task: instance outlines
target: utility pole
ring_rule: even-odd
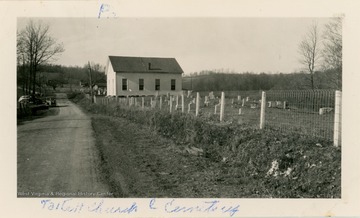
[[[190,77],[191,79],[191,90],[193,90],[192,83],[192,76]]]
[[[88,62],[89,68],[89,74],[90,86],[89,84],[90,89],[91,101],[93,104],[93,93],[92,84],[92,80],[91,69],[90,62]]]

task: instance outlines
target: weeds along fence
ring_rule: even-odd
[[[333,141],[335,146],[339,146],[341,141],[341,92],[333,90],[276,90],[267,92],[257,91],[204,92],[192,93],[188,92],[175,96],[166,95],[162,96],[126,97],[94,97],[94,103],[103,104],[114,104],[123,105],[150,110],[162,110],[174,113],[186,113],[201,117],[210,122],[216,123],[223,122],[227,123],[244,124],[258,128],[264,128],[269,127],[277,129],[284,132],[295,132],[314,137],[321,137]]]

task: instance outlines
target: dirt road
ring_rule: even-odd
[[[66,197],[111,197],[107,187],[101,178],[99,156],[95,146],[95,141],[91,124],[91,119],[81,111],[78,107],[68,100],[64,94],[57,94],[57,99],[58,107],[50,110],[59,110],[55,114],[30,121],[26,121],[22,125],[18,125],[17,134],[17,183],[19,197],[38,197],[43,196]]]

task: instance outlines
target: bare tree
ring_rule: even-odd
[[[105,67],[97,63],[91,62],[87,63],[89,64],[84,65],[84,69],[91,69],[91,73],[92,83],[90,87],[91,87],[100,82],[103,80],[106,80],[105,69]],[[91,74],[87,74],[88,80]]]
[[[342,83],[342,17],[337,17],[332,19],[329,23],[325,25],[323,36],[324,41],[323,42],[324,48],[322,52],[322,55],[324,59],[323,65],[324,69],[328,71],[330,75],[329,74],[330,81],[337,87],[335,88],[341,89]]]
[[[24,93],[28,94],[29,86],[28,81],[29,79],[27,74],[26,74],[25,55],[24,48],[24,44],[20,41],[18,39],[17,44],[17,80],[18,84],[21,84],[23,92]],[[19,33],[17,33],[17,37],[19,38]]]
[[[301,56],[299,61],[303,65],[305,70],[309,73],[310,77],[310,79],[311,89],[315,89],[314,78],[315,70],[317,69],[321,56],[320,44],[319,31],[318,25],[314,22],[310,27],[306,35],[304,36],[302,41],[300,42],[298,51],[300,55]]]
[[[34,96],[36,87],[36,74],[38,69],[40,65],[44,64],[53,60],[56,56],[64,51],[63,45],[58,43],[55,38],[51,37],[49,33],[49,25],[44,25],[40,22],[36,23],[30,20],[26,27],[22,30],[20,32],[17,37],[18,55],[20,54],[22,56],[28,67],[29,81],[31,85],[32,93]]]

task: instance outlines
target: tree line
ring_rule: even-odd
[[[30,20],[24,29],[20,30],[17,34],[17,85],[21,88],[23,93],[29,95],[34,95],[37,93],[42,93],[45,88],[50,87],[55,90],[56,88],[65,84],[70,84],[70,89],[72,84],[77,84],[81,81],[87,86],[93,85],[104,80],[106,81],[105,71],[105,67],[97,63],[85,63],[83,67],[54,65],[50,63],[55,61],[60,54],[65,51],[64,47],[62,43],[58,43],[56,39],[50,35],[49,26],[42,23]],[[91,85],[88,78],[92,78]]]
[[[183,77],[183,89],[198,91],[235,91],[258,90],[298,90],[311,89],[308,73],[304,72],[286,74],[282,73],[270,74],[263,73],[257,74],[249,72],[241,73],[224,73],[212,71],[203,71],[200,73],[193,73],[192,75]],[[333,83],[333,77],[335,77],[337,72],[332,70],[328,70],[324,71],[316,71],[314,74],[314,89],[338,89],[337,83]]]
[[[28,78],[30,70],[29,69],[29,65],[18,65],[18,72],[17,81],[18,85],[22,90],[24,94],[32,95],[34,89],[28,85],[31,84],[35,84],[35,90],[38,93],[44,93],[46,89],[51,89],[55,91],[58,87],[62,87],[66,84],[71,90],[74,86],[78,87],[81,84],[86,87],[94,86],[95,84],[102,83],[106,82],[105,67],[97,63],[88,63],[81,66],[69,66],[46,64],[39,66],[36,74],[35,83]],[[90,75],[91,74],[92,81],[90,85]]]

